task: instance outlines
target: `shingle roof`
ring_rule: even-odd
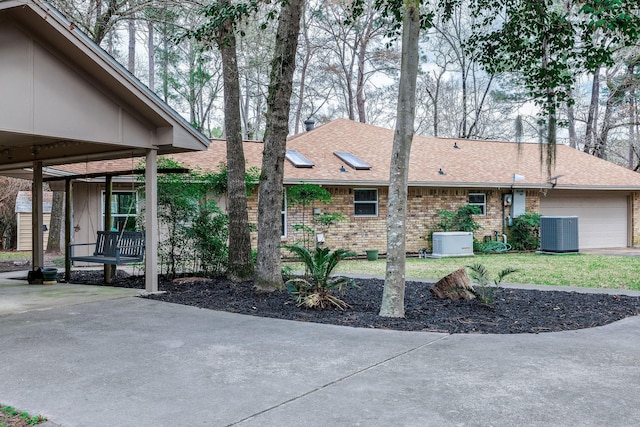
[[[536,144],[425,137],[416,135],[412,143],[409,176],[410,186],[447,187],[476,187],[480,188],[509,187],[514,184],[513,174],[522,175],[524,179],[515,183],[517,188],[537,188],[550,186],[546,164],[541,160],[540,145]],[[388,185],[390,160],[394,131],[344,119],[339,119],[290,138],[287,143],[287,148],[296,150],[315,164],[312,168],[297,168],[285,159],[285,183],[307,182],[328,185]],[[629,190],[640,190],[640,174],[566,146],[558,145],[556,161],[551,171],[551,176],[562,175],[557,181],[557,188]],[[172,154],[168,156],[182,163],[187,167],[215,171],[226,156],[226,146],[224,140],[213,140],[207,152]],[[244,142],[244,149],[247,165],[260,167],[263,147],[262,142]],[[80,165],[81,173],[99,170],[131,169],[132,160]],[[369,170],[354,170],[333,154],[337,151],[348,151],[372,166]],[[340,173],[341,165],[347,172]]]

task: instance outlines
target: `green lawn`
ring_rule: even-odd
[[[9,251],[5,251],[7,252],[0,252],[0,261],[21,260],[30,260],[31,258],[31,252],[29,251],[15,252]]]
[[[509,276],[505,281],[513,283],[542,284],[556,286],[572,286],[640,290],[640,258],[581,254],[559,255],[512,254],[501,254],[497,255],[479,255],[463,258],[421,259],[411,258],[406,261],[406,279],[418,278],[423,279],[438,279],[462,267],[476,263],[483,264],[490,271],[492,279],[501,269],[514,268],[521,270]],[[345,260],[337,266],[335,273],[369,274],[384,276],[386,260],[381,259],[376,261],[356,260]]]

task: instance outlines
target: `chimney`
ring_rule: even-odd
[[[304,121],[305,129],[307,132],[311,131],[315,129],[315,120],[310,118]]]

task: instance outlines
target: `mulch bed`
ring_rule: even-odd
[[[452,333],[488,333],[503,334],[551,332],[573,330],[605,325],[623,318],[640,314],[640,297],[602,294],[584,294],[576,292],[524,290],[501,288],[496,291],[494,303],[489,307],[476,300],[458,301],[440,300],[433,297],[428,289],[434,284],[419,282],[406,282],[405,319],[383,318],[378,315],[384,282],[377,279],[356,280],[361,289],[349,289],[342,297],[351,307],[345,310],[316,310],[297,307],[286,291],[259,292],[254,289],[252,282],[235,283],[223,278],[214,279],[186,278],[171,280],[161,277],[158,289],[167,293],[145,297],[150,299],[210,309],[256,316],[357,327],[412,331],[428,331]],[[72,273],[72,283],[103,285],[101,271],[77,271]],[[130,276],[119,270],[112,286],[144,289],[144,277]]]

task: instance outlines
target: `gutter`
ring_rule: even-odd
[[[511,182],[492,182],[488,183],[478,182],[461,183],[459,182],[409,182],[408,187],[431,188],[476,188],[507,189],[518,188],[516,189],[547,190],[591,190],[626,191],[640,191],[640,186],[616,185],[611,186],[601,185],[557,185],[554,187],[548,183],[519,183],[515,185]],[[314,184],[322,186],[352,186],[375,187],[388,187],[390,182],[381,180],[337,180],[315,179],[290,179],[284,178],[284,185],[294,185],[302,183]]]

